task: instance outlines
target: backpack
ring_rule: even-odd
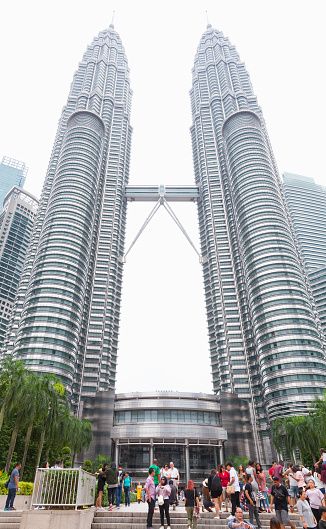
[[[7,490],[9,488],[9,484],[10,480],[9,478],[5,483],[4,485]]]
[[[222,492],[222,486],[220,478],[216,473],[212,479],[211,484],[211,491],[214,492]]]

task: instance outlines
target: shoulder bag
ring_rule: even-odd
[[[200,510],[198,506],[197,504],[196,506],[196,502],[195,489],[194,491],[194,508],[193,517],[198,519],[199,517],[200,519]]]

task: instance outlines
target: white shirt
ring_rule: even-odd
[[[314,482],[315,481],[312,475],[306,476],[306,474],[310,474],[310,473],[309,469],[308,469],[304,467],[303,466],[301,470],[304,476],[304,479],[307,484],[311,478]]]
[[[294,474],[293,472],[292,472],[288,474],[290,486],[298,486],[298,482],[293,478]]]
[[[315,482],[315,486],[318,488],[324,488],[325,486],[325,485],[320,479],[317,472],[314,472],[314,473],[313,477]]]
[[[232,484],[235,488],[235,492],[238,491],[240,491],[240,488],[238,476],[236,470],[232,467],[229,472],[230,476],[230,482],[231,482],[233,477],[235,478]]]
[[[174,469],[170,468],[171,475],[170,478],[173,479],[178,479],[179,473],[177,468],[176,467],[172,468]]]

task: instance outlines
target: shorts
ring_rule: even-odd
[[[288,511],[284,510],[275,510],[275,515],[280,524],[286,525],[290,525],[290,521],[288,513]]]
[[[298,491],[299,487],[294,485],[295,486],[290,486],[290,497],[293,498],[297,498],[298,496]]]
[[[211,497],[213,498],[217,498],[221,496],[222,492],[223,491],[211,491]]]
[[[105,482],[99,481],[98,484],[98,492],[102,491],[103,493],[104,489]]]

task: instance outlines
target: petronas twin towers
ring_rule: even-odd
[[[269,426],[274,417],[306,413],[312,400],[323,392],[326,380],[326,366],[323,337],[285,204],[282,187],[260,107],[254,94],[248,73],[235,48],[223,34],[208,25],[200,41],[194,63],[191,103],[193,121],[191,131],[196,185],[199,193],[198,212],[214,393],[220,390],[234,392],[250,403],[258,452],[266,457],[270,453]],[[94,39],[84,55],[73,80],[67,103],[62,113],[44,185],[35,227],[4,350],[23,360],[33,371],[55,373],[62,378],[70,394],[73,409],[82,416],[84,401],[115,386],[127,202],[126,198],[132,129],[130,123],[131,93],[127,59],[119,36],[112,25]]]

